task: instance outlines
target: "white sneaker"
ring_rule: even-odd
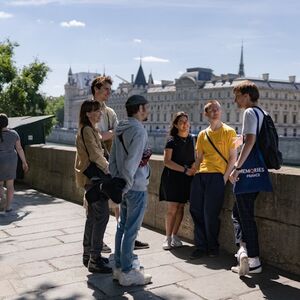
[[[112,277],[114,281],[119,281],[120,275],[122,271],[121,272],[121,268],[114,268],[113,270]]]
[[[183,245],[182,241],[180,239],[177,235],[173,235],[172,238],[171,243],[171,247],[175,247],[174,248],[178,247],[182,247]]]
[[[172,248],[171,241],[172,241],[171,237],[166,237],[164,242],[163,243],[163,247],[161,247],[165,250],[170,250]]]
[[[119,281],[120,285],[124,286],[143,285],[149,284],[151,282],[152,276],[148,274],[143,274],[140,270],[132,269],[127,273],[121,272],[119,279]]]
[[[247,252],[245,248],[243,247],[241,247],[238,251],[236,255],[239,265],[232,267],[231,270],[232,272],[240,274],[238,275],[240,276],[244,276],[248,274],[249,272],[249,264]]]
[[[262,268],[261,263],[259,257],[255,257],[253,258],[249,258],[249,274],[257,274],[262,272]]]

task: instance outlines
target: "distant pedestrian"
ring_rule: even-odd
[[[204,130],[199,133],[196,144],[196,166],[197,172],[192,181],[190,203],[190,210],[195,226],[194,233],[196,249],[191,255],[189,259],[196,259],[208,254],[211,258],[217,256],[219,252],[219,248],[218,237],[220,225],[219,215],[223,206],[225,186],[236,159],[236,154],[235,143],[236,133],[234,129],[225,124],[221,120],[221,107],[218,101],[210,100],[204,107],[204,113],[209,122],[209,126]]]
[[[143,273],[139,265],[138,259],[133,253],[135,239],[142,223],[147,203],[147,187],[149,182],[150,172],[150,167],[148,163],[151,153],[148,147],[148,135],[142,123],[147,120],[149,112],[149,105],[147,101],[143,96],[137,95],[130,96],[125,104],[128,120],[120,121],[117,127],[110,158],[109,168],[112,176],[122,178],[127,182],[124,192],[121,208],[120,221],[117,229],[115,241],[115,268],[113,276],[122,286],[139,285],[143,285],[148,284],[151,280],[151,276]]]
[[[265,112],[258,107],[259,92],[257,87],[252,81],[243,81],[233,89],[237,106],[241,109],[245,109],[243,117],[242,132],[244,143],[242,147],[237,161],[234,166],[234,170],[230,173],[230,180],[235,186],[235,196],[236,200],[234,204],[232,215],[236,244],[239,248],[236,256],[238,261],[238,265],[231,268],[233,272],[238,273],[241,277],[247,274],[262,273],[262,268],[259,256],[259,248],[257,228],[254,215],[255,201],[259,193],[263,189],[255,184],[261,185],[265,179],[270,185],[270,179],[263,162],[261,162],[259,174],[254,174],[252,170],[252,176],[247,180],[255,179],[256,183],[250,182],[252,192],[243,189],[240,185],[246,180],[239,180],[242,175],[247,172],[247,168],[246,164],[252,163],[255,155],[259,158],[257,139],[262,126]],[[238,187],[242,189],[238,192]]]
[[[164,155],[164,169],[161,178],[159,197],[160,201],[167,200],[167,211],[165,223],[166,233],[166,237],[163,243],[163,249],[166,250],[173,248],[182,246],[182,242],[177,235],[179,229],[184,215],[184,206],[190,198],[190,187],[193,176],[196,170],[195,167],[194,142],[193,138],[189,133],[190,125],[188,115],[184,112],[179,112],[175,114],[170,131],[170,138],[165,146]]]
[[[91,163],[95,163],[98,168],[105,174],[109,174],[108,162],[104,156],[104,152],[102,148],[99,132],[95,128],[96,123],[100,120],[101,116],[100,105],[97,101],[87,100],[82,103],[80,110],[78,132],[76,138],[76,151],[75,168],[76,182],[79,187],[87,190],[90,186],[91,183],[89,178],[84,173]],[[103,245],[103,237],[109,218],[108,198],[102,194],[99,194],[99,201],[87,204],[87,216],[84,233],[83,244],[84,251],[83,254],[83,264],[87,267],[90,272],[101,273],[111,273],[112,269],[107,265],[108,259],[101,256],[101,253]]]
[[[4,201],[4,183],[6,186],[6,202],[3,206],[4,210],[0,213],[4,214],[12,210],[11,205],[14,195],[14,181],[16,177],[17,166],[18,158],[17,153],[22,161],[22,167],[25,173],[29,170],[28,166],[24,152],[22,148],[19,135],[16,131],[8,128],[8,118],[6,114],[2,113],[0,115],[0,195],[1,201]]]

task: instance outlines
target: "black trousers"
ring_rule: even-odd
[[[234,227],[235,241],[238,247],[241,241],[245,242],[249,258],[250,257],[255,257],[259,256],[259,250],[258,235],[257,228],[254,215],[255,201],[258,195],[258,192],[255,193],[241,194],[236,195],[236,201],[233,208],[232,215],[233,225]]]
[[[84,256],[90,256],[94,258],[100,257],[103,245],[103,239],[106,228],[109,218],[109,209],[108,200],[105,198],[98,201],[88,205],[88,210],[83,239]]]
[[[220,225],[219,215],[223,205],[225,185],[224,183],[223,174],[219,173],[199,173],[194,176],[191,186],[190,205],[190,212],[194,222],[194,238],[196,247],[204,251],[211,250],[219,249],[218,237]]]

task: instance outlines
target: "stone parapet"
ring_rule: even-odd
[[[282,269],[295,273],[300,274],[300,168],[284,167],[278,171],[271,172],[274,189],[274,193],[261,193],[257,200],[255,216],[257,220],[261,250],[261,257],[263,261]],[[34,145],[26,147],[26,155],[30,165],[30,171],[26,175],[24,181],[36,189],[78,203],[82,203],[83,192],[76,188],[74,172],[75,148],[55,145]],[[160,231],[164,231],[166,203],[157,201],[161,174],[163,167],[162,155],[153,155],[150,161],[152,171],[148,193],[148,206],[143,223]],[[232,186],[227,183],[225,200],[221,215],[221,224],[219,240],[222,248],[231,253],[235,253],[236,249],[234,242],[231,215],[234,199],[232,192]],[[185,215],[178,235],[189,241],[193,241],[193,222],[189,212],[189,205],[185,206]]]

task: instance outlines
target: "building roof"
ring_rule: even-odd
[[[9,128],[13,129],[26,125],[42,121],[48,119],[52,118],[55,116],[53,115],[47,115],[43,116],[36,116],[32,117],[30,116],[16,117],[12,117],[8,118],[9,120]]]
[[[140,65],[134,82],[134,85],[141,86],[146,86],[147,84],[144,73],[141,63]]]

